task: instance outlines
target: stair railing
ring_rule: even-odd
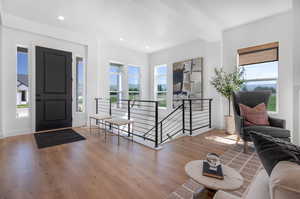
[[[179,105],[166,116],[159,121],[158,101],[146,100],[127,100],[123,99],[118,101],[112,101],[111,99],[95,98],[96,102],[96,113],[106,113],[113,117],[117,117],[126,118],[130,120],[134,120],[134,130],[133,135],[154,143],[154,146],[157,147],[161,144],[181,134],[185,134],[188,131],[190,136],[196,131],[205,128],[211,128],[211,113],[212,99],[182,99]],[[129,134],[130,130],[130,125],[125,129],[120,130]]]

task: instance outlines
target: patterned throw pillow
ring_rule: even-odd
[[[246,126],[251,126],[255,125],[268,126],[270,125],[268,120],[268,116],[266,106],[264,103],[262,103],[252,108],[242,104],[239,104],[240,111],[241,115],[245,119],[244,124]]]
[[[278,162],[283,161],[289,161],[294,162],[298,164],[300,164],[300,147],[289,142],[267,135],[261,133],[255,132],[253,132],[253,131],[249,133],[255,146],[256,151],[265,169],[270,176],[271,172]]]

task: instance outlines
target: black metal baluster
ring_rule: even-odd
[[[132,101],[128,100],[128,120],[130,120],[130,105],[131,103],[130,102]],[[130,124],[128,124],[128,137],[130,137]]]
[[[100,99],[96,98],[95,97],[96,103],[96,114],[98,114],[98,100]]]
[[[185,101],[183,98],[182,103],[182,129],[184,135],[185,133]]]
[[[158,101],[156,101],[155,104],[155,147],[158,147]]]
[[[189,99],[189,113],[190,119],[189,117],[190,127],[190,134],[191,136],[193,132],[192,121],[192,101],[193,100]]]
[[[164,142],[163,141],[163,122],[161,122],[160,125],[160,143]]]
[[[209,99],[209,128],[211,128],[211,105],[212,99]]]

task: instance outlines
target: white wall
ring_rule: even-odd
[[[300,31],[300,1],[298,0],[294,0],[293,3],[293,55],[294,75],[294,125],[294,131],[299,133],[300,128],[300,124],[299,126],[300,120],[300,77],[300,37],[299,39]],[[298,143],[300,143],[300,132],[297,138]]]
[[[2,0],[0,0],[0,139],[3,135],[3,131],[2,118],[1,120],[2,116],[2,76],[1,78],[2,70],[2,49],[1,45],[2,41],[2,15],[3,11],[2,8],[3,4]]]
[[[81,56],[85,58],[86,66],[86,77],[87,81],[86,88],[87,97],[86,104],[86,113],[83,114],[73,113],[73,126],[85,124],[88,113],[95,113],[95,97],[107,97],[109,88],[108,73],[108,67],[110,62],[117,62],[126,65],[132,65],[141,67],[141,94],[143,99],[148,99],[149,82],[148,69],[148,58],[147,54],[124,48],[110,42],[99,42],[96,37],[84,36],[76,33],[50,26],[33,22],[28,20],[5,14],[4,17],[4,25],[1,29],[0,34],[3,30],[3,42],[0,43],[0,50],[4,49],[0,55],[6,58],[0,60],[4,64],[0,70],[1,92],[6,93],[0,99],[0,108],[2,103],[4,109],[0,109],[0,114],[5,114],[5,117],[0,117],[0,136],[2,126],[4,136],[11,136],[26,133],[31,133],[35,127],[34,103],[35,99],[35,55],[34,46],[38,45],[50,48],[58,49],[72,52],[74,56]],[[16,114],[16,45],[25,46],[29,48],[30,84],[31,106],[33,106],[30,117],[17,119]],[[75,61],[73,64],[73,77],[75,74]]]
[[[3,136],[3,126],[2,117],[3,119],[2,113],[3,111],[2,106],[3,108],[2,103],[3,102],[2,97],[3,85],[2,76],[1,74],[3,74],[2,65],[3,67],[2,62],[2,46],[1,44],[3,43],[2,34],[2,26],[0,22],[0,138]]]
[[[141,99],[149,99],[148,92],[149,94],[149,85],[148,87],[149,79],[149,75],[148,58],[147,54],[133,50],[122,47],[112,42],[102,41],[98,42],[99,49],[98,58],[99,66],[97,70],[98,77],[98,84],[97,82],[99,92],[98,95],[100,97],[109,97],[109,67],[110,63],[119,63],[124,65],[124,72],[123,79],[125,84],[123,84],[123,94],[127,95],[127,75],[126,71],[128,65],[140,67],[140,71],[141,77],[140,75],[141,93]]]
[[[5,95],[3,95],[3,116],[5,113],[5,117],[3,117],[4,131],[4,136],[8,136],[15,135],[22,133],[29,133],[35,130],[35,120],[34,122],[35,115],[35,50],[35,46],[41,46],[56,49],[72,52],[73,56],[79,55],[86,58],[86,51],[85,46],[48,37],[9,28],[3,26],[3,37],[5,38],[2,43],[3,51],[3,69],[2,73],[3,83],[3,90],[2,90]],[[18,45],[19,45],[29,48],[29,83],[30,87],[29,91],[30,93],[30,113],[29,117],[23,118],[16,118],[16,98],[17,72],[16,67],[17,63],[16,54],[16,50]],[[73,63],[73,72],[75,68],[75,63]],[[73,116],[76,118],[76,115]]]
[[[161,110],[162,115],[168,112],[172,109],[172,105],[173,81],[172,82],[173,73],[172,69],[173,63],[184,60],[193,58],[202,57],[204,58],[204,72],[203,76],[204,90],[204,98],[213,98],[213,104],[212,123],[213,127],[219,127],[220,115],[216,112],[219,108],[219,97],[215,91],[212,87],[209,82],[214,73],[213,72],[215,67],[220,67],[221,59],[220,46],[219,42],[212,43],[208,43],[200,39],[193,41],[180,45],[167,49],[152,53],[149,55],[150,73],[150,86],[149,90],[151,99],[154,99],[154,67],[158,65],[167,64],[168,70],[168,92],[167,97],[168,107],[166,111]]]
[[[279,77],[278,81],[279,103],[279,109],[277,114],[274,115],[277,117],[287,119],[287,128],[293,132],[293,139],[296,143],[298,135],[293,131],[293,113],[294,109],[293,104],[293,77],[292,32],[292,16],[291,12],[288,12],[244,25],[224,31],[222,36],[223,40],[222,47],[223,54],[222,63],[223,68],[227,71],[233,71],[237,64],[237,49],[263,44],[271,42],[279,41],[279,72],[278,70]],[[226,106],[223,106],[223,112],[227,111]]]

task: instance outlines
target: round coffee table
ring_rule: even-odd
[[[243,177],[235,170],[225,165],[222,165],[222,167],[224,178],[225,179],[221,180],[215,178],[204,176],[202,175],[203,167],[203,160],[193,160],[195,161],[188,162],[185,166],[185,171],[189,177],[200,184],[204,186],[206,190],[202,190],[208,193],[209,195],[214,194],[217,190],[232,191],[239,189],[243,184]]]

